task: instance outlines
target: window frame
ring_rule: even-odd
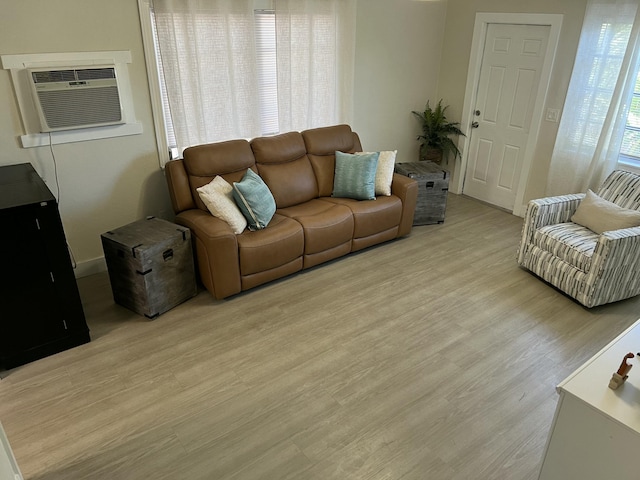
[[[172,159],[170,153],[166,132],[166,124],[163,111],[161,88],[158,72],[159,66],[156,58],[154,37],[152,21],[152,9],[150,0],[138,0],[138,5],[143,41],[143,45],[152,112],[153,123],[156,134],[156,143],[159,160],[160,168],[164,169],[165,164]]]
[[[162,68],[157,49],[157,38],[153,18],[153,9],[150,0],[138,0],[139,13],[142,31],[144,49],[154,126],[156,133],[156,142],[161,169],[170,160],[181,158],[182,154],[176,145],[172,145],[170,139],[173,129],[166,92],[161,80]],[[273,42],[261,50],[256,44],[256,54],[264,53],[273,55],[272,72],[267,72],[270,66],[265,66],[263,61],[259,66],[259,75],[273,75],[260,87],[265,90],[269,89],[268,81],[275,82],[275,95],[261,103],[261,117],[265,116],[268,120],[262,124],[263,135],[274,135],[280,133],[278,123],[277,70],[277,62],[275,56],[275,11],[271,2],[257,0],[254,10],[254,20],[256,24],[256,43],[259,42],[259,28],[265,24],[260,21],[267,19],[273,29],[273,37],[268,40]],[[274,123],[276,124],[276,129],[264,128]],[[274,15],[270,20],[262,15]]]
[[[256,41],[256,56],[258,63],[259,98],[261,114],[261,126],[263,136],[280,134],[278,115],[277,58],[275,14],[275,9],[261,9],[255,8],[254,14]],[[272,28],[271,36],[265,28]],[[268,60],[272,55],[272,62]]]
[[[618,166],[623,169],[632,171],[640,174],[640,156],[636,156],[622,150],[622,143],[618,158]],[[640,126],[633,126],[630,122],[630,118],[632,114],[631,106],[633,105],[633,100],[636,99],[638,105],[640,106],[640,75],[636,72],[636,83],[629,102],[629,109],[624,129],[624,133],[631,131],[640,133]]]

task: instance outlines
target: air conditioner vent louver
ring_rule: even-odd
[[[109,123],[119,123],[121,119],[120,105],[117,86],[98,88],[72,90],[68,91],[44,92],[39,93],[40,102],[47,119],[47,125],[53,129],[59,129],[78,128],[78,125],[91,125]],[[92,108],[87,108],[88,104]]]
[[[110,79],[115,79],[115,70],[112,68],[98,68],[96,69],[90,69],[76,70],[78,80],[87,80]]]
[[[118,88],[115,67],[93,67],[52,70],[39,69],[30,71],[34,96],[40,120],[41,131],[45,132],[119,124],[123,122],[121,101]]]
[[[73,81],[76,79],[74,70],[58,70],[54,71],[38,71],[32,72],[32,78],[35,83],[47,83],[58,82]]]

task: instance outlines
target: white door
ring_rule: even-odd
[[[463,188],[463,193],[483,201],[513,211],[534,109],[550,31],[550,26],[505,24],[489,24],[485,40],[474,112],[474,128],[470,129],[469,153]]]

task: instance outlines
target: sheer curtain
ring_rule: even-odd
[[[276,77],[277,132],[271,127],[263,132],[265,101],[264,77],[266,72],[264,45],[256,45],[267,37],[268,20],[254,10],[255,0],[153,0],[152,7],[157,46],[162,66],[164,84],[177,145],[180,153],[186,146],[236,138],[252,138],[260,135],[350,122],[352,111],[356,0],[274,0],[275,9]]]
[[[223,139],[260,135],[259,105],[255,102],[258,92],[255,53],[253,11],[252,2],[248,0],[153,0],[153,7],[158,46],[163,66],[164,78],[175,136],[180,151],[188,146]]]
[[[280,131],[288,131],[340,123],[350,123],[353,112],[353,86],[354,72],[356,0],[275,0],[277,56],[278,102]]]
[[[586,191],[587,187],[595,190],[616,166],[636,77],[640,47],[640,11],[637,0],[589,0],[587,7],[577,54],[550,165],[546,195],[554,195]]]

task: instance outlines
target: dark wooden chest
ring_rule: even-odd
[[[449,172],[443,169],[437,163],[421,161],[421,162],[400,163],[396,164],[395,169],[396,172],[414,179],[418,181],[418,196],[413,225],[422,225],[444,223],[448,190],[449,188]]]
[[[8,369],[89,342],[90,338],[56,199],[30,163],[0,166],[0,223],[2,227],[0,238],[0,250],[3,254],[0,281],[0,367]]]
[[[135,312],[152,319],[194,296],[197,292],[191,243],[190,229],[153,217],[129,224],[112,231],[102,234],[101,238],[115,302]]]

